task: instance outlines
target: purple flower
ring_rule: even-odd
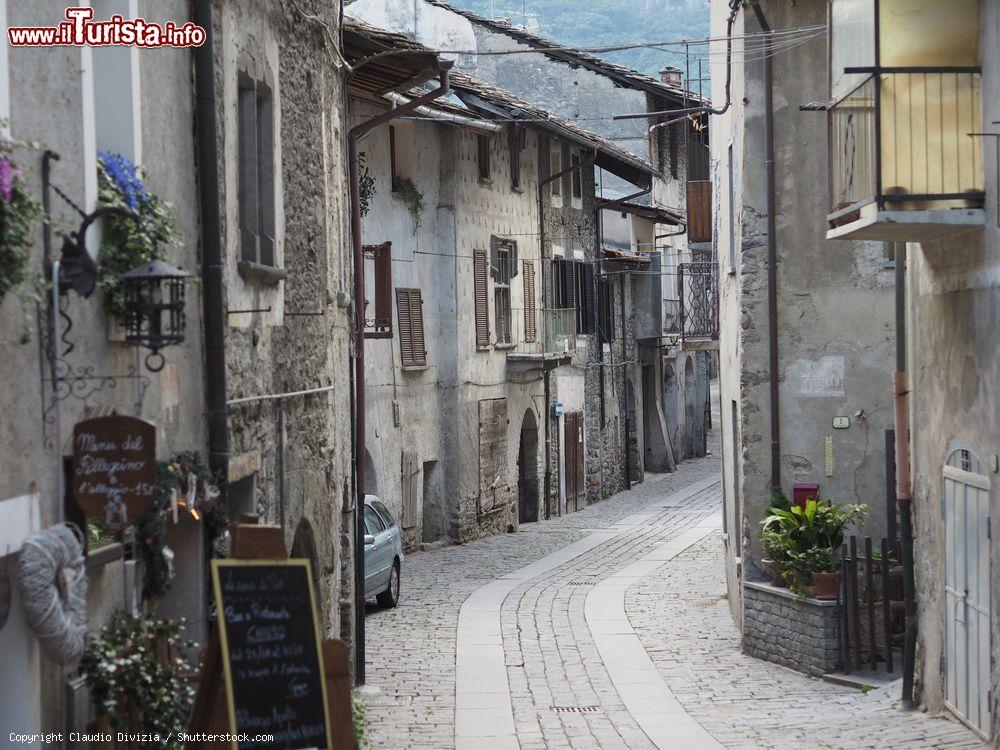
[[[126,205],[133,211],[138,211],[141,205],[148,202],[150,198],[143,185],[137,166],[125,157],[102,150],[98,155],[107,175],[119,190]]]
[[[12,198],[15,176],[15,169],[6,156],[0,155],[0,193],[5,201],[9,202]]]

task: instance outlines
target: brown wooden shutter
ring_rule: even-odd
[[[480,481],[479,506],[480,513],[487,513],[506,504],[509,493],[509,485],[507,473],[507,404],[505,398],[479,400]]]
[[[410,289],[396,288],[396,295],[401,361],[403,367],[426,366],[425,340],[422,313],[422,297],[419,289]]]
[[[580,262],[580,278],[581,289],[577,304],[580,311],[578,318],[580,324],[579,333],[586,334],[591,334],[595,332],[595,310],[594,267],[587,262]]]
[[[474,258],[474,293],[476,336],[476,348],[490,347],[490,336],[488,302],[488,264],[487,253],[482,250],[475,250],[473,254]]]
[[[531,261],[524,261],[524,275],[523,279],[524,291],[525,317],[525,342],[535,342],[537,333],[536,328],[536,307],[535,274],[534,263]]]
[[[401,457],[402,515],[402,528],[409,529],[417,526],[418,516],[418,497],[417,493],[420,470],[417,452],[404,450]]]

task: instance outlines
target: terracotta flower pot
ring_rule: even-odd
[[[822,600],[833,600],[837,599],[839,586],[841,578],[841,572],[816,573],[812,573],[812,581],[814,589],[813,597]]]

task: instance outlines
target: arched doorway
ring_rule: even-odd
[[[990,481],[983,463],[970,449],[958,448],[951,453],[943,470],[943,487],[945,538],[945,660],[946,704],[958,716],[987,735],[991,735],[990,684],[990,640],[991,634],[989,498]]]
[[[699,432],[697,422],[703,410],[699,408],[697,396],[697,383],[693,355],[689,355],[685,360],[684,383],[685,419],[685,458],[698,456]]]
[[[301,518],[295,530],[289,556],[292,558],[309,560],[311,566],[317,606],[322,606],[320,580],[322,573],[319,568],[314,532],[309,521],[305,518]]]
[[[673,451],[674,456],[679,459],[683,457],[677,442],[678,430],[678,402],[679,398],[678,387],[678,380],[672,364],[664,362],[664,384],[663,388],[664,408],[664,415],[666,422],[667,436]]]
[[[539,520],[538,444],[538,435],[537,422],[533,410],[529,409],[525,414],[521,425],[517,463],[518,467],[518,523],[527,523]]]

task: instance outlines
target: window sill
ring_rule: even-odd
[[[481,186],[488,187],[493,187],[493,181],[492,179],[480,177],[478,181]]]
[[[430,369],[430,365],[401,365],[401,371],[405,373],[413,373],[426,371]]]
[[[522,188],[518,186],[511,186],[511,191],[516,194],[520,195],[524,194],[525,190]]]
[[[477,345],[476,347],[476,351],[479,352],[487,352],[492,351],[492,346],[485,346]]]
[[[238,273],[245,281],[268,286],[276,286],[287,277],[287,272],[283,269],[258,263],[252,261],[240,260],[237,264]]]
[[[497,343],[494,345],[494,349],[499,350],[510,350],[516,348],[517,344],[515,343]]]

